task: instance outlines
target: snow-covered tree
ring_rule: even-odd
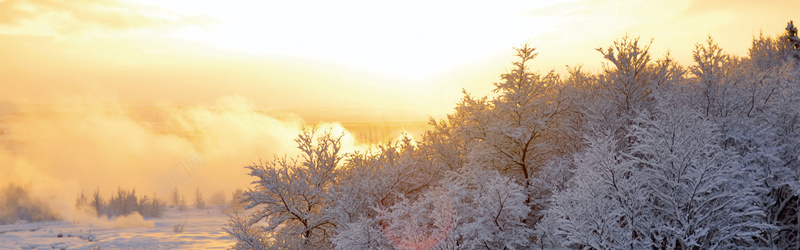
[[[337,235],[331,240],[336,249],[392,249],[393,245],[385,238],[382,229],[379,225],[378,221],[374,218],[363,217],[355,222],[341,224],[337,229]]]
[[[411,138],[405,137],[402,141],[378,146],[375,152],[357,152],[349,154],[340,170],[336,185],[331,188],[330,197],[335,201],[331,211],[339,224],[356,222],[363,217],[374,217],[376,213],[373,207],[387,207],[392,205],[400,196],[415,197],[424,191],[436,178],[440,178],[439,167],[433,165],[427,155],[411,143]]]
[[[745,164],[752,164],[759,167],[764,185],[769,193],[763,193],[768,222],[776,226],[770,235],[775,247],[787,249],[800,247],[800,220],[798,216],[800,209],[800,185],[798,181],[800,177],[800,144],[800,112],[797,108],[800,104],[800,52],[796,51],[789,41],[763,38],[757,39],[750,51],[752,59],[748,60],[748,67],[750,87],[744,92],[757,100],[754,111],[751,115],[738,122],[743,124],[730,133],[734,148],[743,156]]]
[[[566,135],[565,131],[577,126],[565,126],[566,122],[564,116],[569,108],[569,101],[563,94],[563,87],[559,80],[559,76],[552,71],[545,75],[535,73],[530,70],[530,65],[537,54],[534,47],[525,44],[515,49],[517,61],[513,62],[513,68],[507,73],[501,75],[501,80],[495,83],[494,96],[490,99],[486,97],[474,97],[464,92],[464,98],[457,104],[455,114],[448,116],[449,128],[444,121],[436,123],[434,132],[429,133],[425,139],[437,139],[431,142],[424,142],[423,145],[431,145],[437,158],[448,165],[463,166],[472,169],[494,169],[503,175],[511,177],[529,192],[531,179],[551,158],[569,151],[570,139],[573,134]],[[526,194],[528,202],[541,198]],[[526,222],[535,223],[535,219],[525,218]],[[437,156],[444,153],[460,155]],[[440,138],[450,135],[447,140]],[[452,166],[450,170],[458,170]],[[531,218],[536,217],[530,213]]]
[[[564,112],[567,106],[560,97],[558,75],[552,72],[542,76],[529,70],[529,65],[536,56],[535,48],[527,44],[515,49],[518,61],[514,62],[514,68],[508,73],[501,75],[502,80],[496,83],[493,91],[499,95],[492,101],[492,110],[483,114],[488,116],[488,122],[484,124],[482,130],[483,134],[478,137],[491,155],[485,155],[483,159],[479,158],[475,159],[475,164],[493,166],[502,173],[516,174],[527,189],[528,185],[527,181],[539,167],[546,162],[548,154],[553,148],[549,143],[555,135],[552,130],[556,127],[557,116]]]
[[[652,109],[659,89],[682,83],[686,71],[667,55],[662,59],[652,61],[649,49],[652,41],[646,45],[640,45],[639,38],[631,38],[626,36],[616,41],[606,49],[599,48],[597,49],[609,63],[604,64],[602,72],[596,77],[597,81],[594,94],[599,96],[593,106],[588,106],[583,111],[588,118],[587,126],[597,131],[612,131],[620,140],[627,132],[627,126],[632,118],[640,111]],[[620,143],[628,143],[623,139]]]
[[[797,209],[796,202],[799,188],[797,184],[799,164],[797,159],[799,134],[797,118],[800,114],[796,107],[800,105],[798,65],[794,49],[787,41],[761,36],[754,39],[748,57],[734,60],[717,67],[713,84],[719,87],[719,111],[707,114],[720,125],[721,139],[723,147],[734,152],[741,159],[741,163],[749,167],[755,167],[758,171],[755,177],[761,188],[758,195],[762,200],[762,209],[766,214],[767,222],[775,226],[766,236],[765,244],[779,248],[796,248],[798,239],[797,220],[787,215],[794,214]],[[713,47],[710,42],[703,57],[708,57],[707,52]],[[704,86],[702,82],[696,85]]]
[[[601,85],[605,91],[601,92],[612,104],[620,113],[628,113],[631,111],[640,110],[648,107],[652,99],[653,85],[652,81],[653,76],[652,72],[648,70],[649,63],[651,59],[649,49],[652,42],[643,46],[639,46],[639,38],[632,38],[625,36],[606,49],[596,48],[613,66],[604,66],[604,71],[598,79]]]
[[[379,227],[377,217],[379,208],[386,208],[392,206],[397,202],[406,198],[415,199],[428,189],[433,182],[442,177],[438,170],[444,167],[435,164],[429,155],[423,150],[413,145],[410,138],[406,137],[399,142],[378,146],[374,152],[357,152],[349,154],[341,170],[337,185],[331,188],[330,195],[335,202],[330,211],[338,226],[334,237],[332,241],[337,249],[382,249],[388,247],[389,243],[380,234]]]
[[[223,229],[236,240],[236,244],[232,247],[235,249],[266,249],[277,244],[270,238],[276,233],[268,231],[262,227],[256,226],[251,222],[250,217],[243,209],[234,209],[225,212],[229,218]]]
[[[657,246],[671,248],[727,249],[737,246],[755,246],[761,233],[771,227],[763,221],[764,212],[759,209],[758,187],[755,177],[757,169],[751,166],[742,165],[737,156],[719,145],[720,134],[715,124],[707,119],[700,113],[678,102],[672,102],[668,99],[660,101],[658,110],[653,114],[642,113],[636,120],[631,133],[637,140],[630,155],[642,174],[642,180],[646,182],[649,217],[649,236]]]
[[[545,211],[545,218],[539,223],[537,235],[544,235],[550,233],[562,238],[561,245],[565,247],[604,249],[626,249],[646,247],[647,238],[643,238],[642,229],[636,227],[648,216],[643,213],[644,194],[641,180],[633,167],[616,148],[618,143],[610,132],[596,136],[588,137],[586,149],[575,157],[575,174],[568,184],[568,188],[554,195],[551,206]],[[556,230],[553,232],[543,232],[542,229]],[[542,244],[552,244],[552,240]],[[545,246],[549,248],[559,246]]]
[[[297,249],[322,248],[331,248],[330,239],[333,235],[334,224],[327,212],[334,202],[329,199],[328,190],[336,182],[337,168],[342,157],[340,153],[342,136],[333,136],[329,130],[318,135],[316,128],[304,128],[295,140],[302,154],[299,158],[276,157],[272,162],[251,165],[247,167],[250,171],[250,175],[257,178],[252,187],[243,194],[243,201],[247,203],[245,209],[255,209],[247,218],[232,216],[226,231],[239,241],[236,247],[247,248]]]
[[[798,36],[798,31],[797,27],[794,26],[793,21],[789,21],[786,28],[786,34],[784,37],[794,48],[795,50],[800,51],[800,39]]]
[[[429,120],[429,125],[433,126],[431,130],[426,131],[423,135],[423,140],[419,143],[420,147],[425,148],[433,153],[433,160],[438,164],[444,166],[449,170],[456,170],[465,166],[466,162],[466,157],[474,143],[467,133],[463,133],[466,120],[464,110],[456,110],[456,113],[447,115],[447,120],[442,120],[438,121],[432,118]],[[460,105],[462,105],[470,97],[465,93],[465,98]]]
[[[455,210],[455,197],[453,190],[441,187],[436,187],[429,190],[416,200],[407,199],[403,197],[391,207],[381,211],[378,217],[379,223],[382,228],[383,237],[389,241],[394,248],[401,249],[433,249],[440,248],[448,243],[448,237],[451,237],[452,230],[456,227],[457,212]]]
[[[384,238],[394,247],[400,249],[523,249],[529,246],[532,231],[522,221],[530,211],[523,187],[510,178],[499,174],[494,170],[475,170],[463,169],[457,172],[451,172],[442,186],[431,188],[417,200],[403,199],[388,208],[379,210],[380,214],[378,218]]]
[[[533,215],[529,224],[533,224],[534,231],[534,245],[545,250],[545,246],[555,246],[560,245],[559,238],[555,235],[556,229],[554,223],[540,223],[546,215],[546,209],[553,205],[553,195],[563,192],[567,189],[572,178],[575,167],[575,162],[572,155],[567,155],[552,160],[542,167],[530,180],[531,185],[528,190],[528,194],[533,198],[529,202]]]
[[[532,230],[523,222],[530,212],[530,207],[526,202],[527,197],[525,189],[511,178],[501,175],[494,170],[465,170],[457,172],[452,172],[447,181],[451,183],[451,188],[456,188],[460,198],[457,203],[458,219],[455,231],[463,243],[459,244],[459,248],[476,249],[523,249],[530,245]]]
[[[709,35],[705,45],[697,43],[693,52],[693,59],[696,64],[689,68],[694,77],[695,82],[694,94],[698,101],[696,106],[704,111],[706,116],[711,116],[722,117],[730,115],[732,109],[742,102],[731,97],[733,89],[726,85],[732,84],[728,78],[731,74],[738,66],[739,59],[724,52],[714,41]]]
[[[577,156],[575,174],[568,188],[554,196],[553,202],[541,224],[546,228],[555,228],[563,240],[564,246],[609,249],[656,247],[661,248],[698,248],[705,249],[728,248],[743,244],[753,246],[759,243],[760,234],[772,228],[763,220],[764,213],[759,207],[758,187],[755,177],[757,169],[740,164],[736,155],[720,146],[718,127],[698,112],[680,103],[659,104],[654,114],[643,112],[634,120],[629,137],[634,139],[629,152],[620,151],[613,136],[591,137],[585,151]]]

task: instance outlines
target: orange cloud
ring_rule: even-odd
[[[205,27],[216,22],[210,17],[201,15],[187,16],[163,9],[140,5],[135,5],[114,0],[7,0],[0,2],[0,24],[9,25],[18,25],[25,21],[44,21],[55,27],[59,31],[73,31],[93,27],[99,27],[109,29],[120,30],[194,25]]]

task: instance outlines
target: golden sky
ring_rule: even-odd
[[[538,47],[539,54],[534,69],[563,71],[564,66],[581,64],[593,71],[600,70],[602,58],[594,49],[611,43],[626,34],[654,40],[652,51],[660,58],[668,49],[683,65],[689,65],[692,46],[711,35],[729,52],[744,56],[752,38],[763,30],[766,35],[775,35],[781,32],[787,21],[797,17],[795,0],[764,1],[724,0],[633,1],[625,0],[483,1],[256,1],[249,0],[212,1],[180,0],[0,0],[0,101],[40,103],[63,97],[97,96],[137,104],[168,103],[192,105],[212,103],[222,96],[243,96],[262,110],[295,112],[308,120],[381,121],[426,120],[429,115],[441,117],[452,109],[463,87],[472,92],[485,93],[507,68],[512,54],[511,48],[527,41]]]

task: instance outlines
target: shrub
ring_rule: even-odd
[[[146,195],[140,198],[138,206],[138,212],[144,217],[159,217],[163,212],[166,206],[166,201],[158,198],[154,193],[152,198],[150,198]]]
[[[186,223],[187,225],[187,221],[183,221],[177,224],[173,225],[173,230],[176,234],[180,233],[184,233],[183,232],[185,228]]]
[[[130,191],[125,190],[120,187],[117,191],[116,195],[112,195],[108,203],[108,215],[113,216],[124,216],[136,211],[138,211],[138,200],[135,193],[135,188]]]
[[[164,211],[166,207],[166,201],[160,198],[154,193],[152,197],[145,195],[141,197],[136,197],[135,189],[127,190],[119,187],[116,194],[112,194],[111,198],[107,202],[100,194],[99,188],[94,191],[90,201],[84,201],[83,195],[78,197],[78,207],[85,206],[80,204],[87,204],[91,211],[95,212],[97,216],[110,216],[112,217],[128,215],[132,213],[137,212],[145,218],[159,217]]]
[[[31,197],[26,188],[14,184],[10,184],[0,192],[0,224],[8,224],[15,223],[19,221],[31,222],[33,221],[52,220],[57,219],[49,207],[45,203],[38,199]]]
[[[199,209],[201,209],[205,208],[205,200],[199,188],[199,186],[196,190],[195,195],[194,205]]]

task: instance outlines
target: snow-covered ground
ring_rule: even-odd
[[[227,216],[221,212],[221,206],[212,206],[204,209],[188,208],[182,212],[174,208],[168,208],[162,217],[144,220],[155,223],[153,227],[138,227],[118,229],[111,229],[60,221],[21,223],[9,225],[0,225],[0,249],[227,249],[235,243],[222,229],[227,220]],[[186,222],[183,233],[174,232],[174,225]]]

